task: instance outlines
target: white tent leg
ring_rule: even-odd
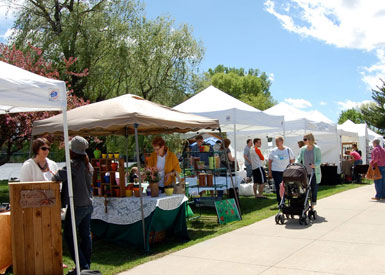
[[[237,152],[236,137],[236,123],[234,123],[234,152],[235,150],[234,154],[235,156],[234,155],[235,159],[234,168],[235,174],[237,171]]]
[[[145,252],[146,250],[146,243],[145,226],[144,213],[143,208],[142,189],[142,183],[141,185],[142,180],[140,176],[139,177],[139,185],[140,203],[141,208],[142,224],[143,237],[144,247]],[[136,123],[134,124],[135,132],[135,139],[136,147],[137,163],[138,169],[140,172],[141,167],[140,160],[139,152],[138,133],[138,124]]]
[[[78,248],[77,241],[77,237],[76,224],[74,207],[73,196],[72,177],[70,160],[69,145],[69,138],[68,133],[67,118],[66,109],[63,109],[62,114],[63,112],[63,127],[65,147],[66,164],[67,170],[67,180],[68,184],[69,202],[71,216],[72,230],[75,256],[75,260],[77,275],[80,275],[80,268]]]

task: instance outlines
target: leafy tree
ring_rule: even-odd
[[[355,123],[365,123],[363,116],[363,115],[360,110],[358,110],[353,108],[341,112],[339,116],[338,123],[339,124],[343,124],[345,121],[350,120]]]
[[[8,162],[13,154],[22,149],[26,142],[30,139],[33,121],[47,118],[53,115],[57,114],[57,112],[35,112],[31,113],[13,113],[0,115],[0,149],[5,150],[5,155],[0,157],[0,166]],[[29,46],[29,51],[25,54],[14,46],[10,48],[0,43],[0,61],[6,62],[40,75],[50,78],[59,79],[60,74],[57,70],[53,69],[51,63],[45,61],[42,55],[42,51],[38,48]],[[67,87],[69,91],[67,95],[67,108],[70,109],[90,103],[76,96],[75,96],[70,88],[70,84],[67,82]],[[73,58],[72,58],[62,60],[69,69],[77,60]],[[78,74],[71,71],[65,71],[64,74],[75,75],[78,77],[82,77],[86,75],[86,72]]]
[[[372,96],[374,103],[365,104],[361,107],[361,111],[363,115],[364,120],[371,126],[375,127],[380,133],[385,134],[385,105],[384,107],[385,101],[385,82],[381,79],[383,85],[372,91]]]
[[[195,89],[199,91],[211,85],[252,106],[256,107],[257,109],[264,110],[269,108],[276,104],[271,95],[270,90],[271,82],[265,72],[260,73],[259,69],[250,69],[246,72],[244,68],[229,68],[219,64],[216,68],[210,69],[202,76],[196,79]]]
[[[87,68],[89,72],[87,77],[79,77],[75,75],[66,75],[67,79],[73,88],[75,95],[95,101],[102,100],[126,93],[135,93],[153,101],[165,100],[167,104],[171,101],[181,102],[184,90],[189,90],[192,76],[201,60],[203,53],[203,48],[192,36],[189,28],[185,25],[177,27],[172,20],[162,17],[152,20],[145,19],[143,6],[134,0],[107,0],[85,1],[63,0],[24,0],[19,10],[14,28],[17,30],[11,38],[12,42],[16,43],[17,47],[23,49],[25,40],[30,42],[43,50],[44,55],[60,72],[66,69],[62,57],[68,59],[74,56],[78,57],[78,61],[69,68],[75,72],[82,72]],[[20,4],[12,0],[1,0],[11,6]]]

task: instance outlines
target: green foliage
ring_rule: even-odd
[[[216,68],[208,70],[203,76],[195,78],[195,89],[199,91],[211,85],[248,104],[258,109],[263,110],[271,107],[276,103],[270,93],[271,82],[265,72],[260,73],[259,69],[250,69],[246,72],[244,68],[229,68],[219,64]]]
[[[355,123],[357,124],[360,123],[365,123],[363,116],[363,115],[360,110],[354,109],[353,108],[341,112],[339,116],[338,123],[339,124],[343,124],[345,121],[350,120]]]
[[[385,134],[385,111],[384,107],[385,101],[385,83],[382,79],[382,87],[377,87],[377,89],[376,90],[372,90],[372,97],[374,101],[374,103],[372,103],[366,104],[361,107],[361,111],[363,115],[364,120],[371,126],[376,128],[381,134]]]
[[[60,72],[67,70],[61,59],[75,57],[79,60],[70,68],[75,72],[82,72],[87,68],[89,73],[87,77],[80,78],[75,75],[66,76],[62,74],[61,78],[68,81],[73,89],[75,95],[94,101],[98,101],[128,93],[137,94],[147,99],[164,103],[171,106],[181,102],[184,97],[184,92],[190,90],[193,76],[203,56],[203,46],[192,37],[190,28],[186,25],[176,26],[173,20],[165,17],[160,17],[154,20],[148,20],[145,16],[143,5],[135,0],[64,1],[56,0],[39,1],[29,0],[16,4],[11,0],[4,0],[9,6],[16,5],[22,5],[20,9],[14,26],[18,31],[14,33],[11,39],[21,50],[26,48],[25,41],[29,41],[33,45],[42,49],[45,57],[53,62]]]

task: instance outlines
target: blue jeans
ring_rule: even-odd
[[[75,207],[75,212],[76,228],[79,236],[78,241],[80,269],[90,269],[91,259],[92,244],[91,235],[91,215],[93,211],[93,205],[85,206]],[[64,223],[64,232],[63,230],[64,239],[69,250],[71,258],[75,261],[75,255],[74,248],[72,231],[71,218],[70,208],[68,207]]]
[[[356,182],[361,182],[361,175],[357,173],[356,174],[355,167],[358,165],[362,165],[363,161],[362,163],[362,160],[356,160],[354,161],[353,170],[353,180],[358,181]]]
[[[378,166],[380,170],[382,177],[381,179],[377,180],[374,181],[375,185],[376,194],[375,197],[379,199],[385,199],[385,166]]]
[[[252,176],[252,168],[251,164],[245,164],[247,176],[247,178],[251,178]]]
[[[276,171],[272,171],[272,177],[273,177],[276,190],[276,198],[279,205],[281,201],[281,199],[279,192],[280,188],[281,187],[279,187],[283,177],[283,172]]]
[[[316,178],[315,174],[314,174],[310,183],[311,189],[311,205],[314,206],[317,204],[318,185],[316,182]],[[310,179],[311,175],[310,177],[309,175],[309,181]]]

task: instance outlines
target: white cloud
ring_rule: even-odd
[[[285,102],[293,106],[293,107],[301,109],[310,107],[313,105],[310,102],[304,99],[299,99],[287,98],[283,100],[285,101]]]
[[[6,42],[10,36],[11,36],[15,29],[11,28],[9,28],[4,34],[0,34],[0,38],[4,39]]]
[[[274,80],[274,73],[270,73],[268,77],[268,81],[269,79],[272,83]]]
[[[327,102],[323,101],[322,100],[319,104],[322,106],[326,106],[327,104]]]
[[[363,68],[362,75],[362,80],[367,84],[369,89],[373,89],[378,84],[380,76],[385,76],[385,60],[384,56],[385,42],[385,36],[381,35],[383,26],[385,25],[385,1],[381,0],[267,0],[264,2],[266,11],[275,16],[286,30],[300,35],[304,37],[312,37],[328,44],[343,48],[357,49],[367,51],[375,51],[379,60],[376,64]]]
[[[350,100],[346,100],[344,101],[340,101],[336,103],[339,105],[339,109],[341,110],[356,109],[360,108],[362,104],[365,104],[373,102],[374,101],[366,100],[359,102],[355,102]]]

